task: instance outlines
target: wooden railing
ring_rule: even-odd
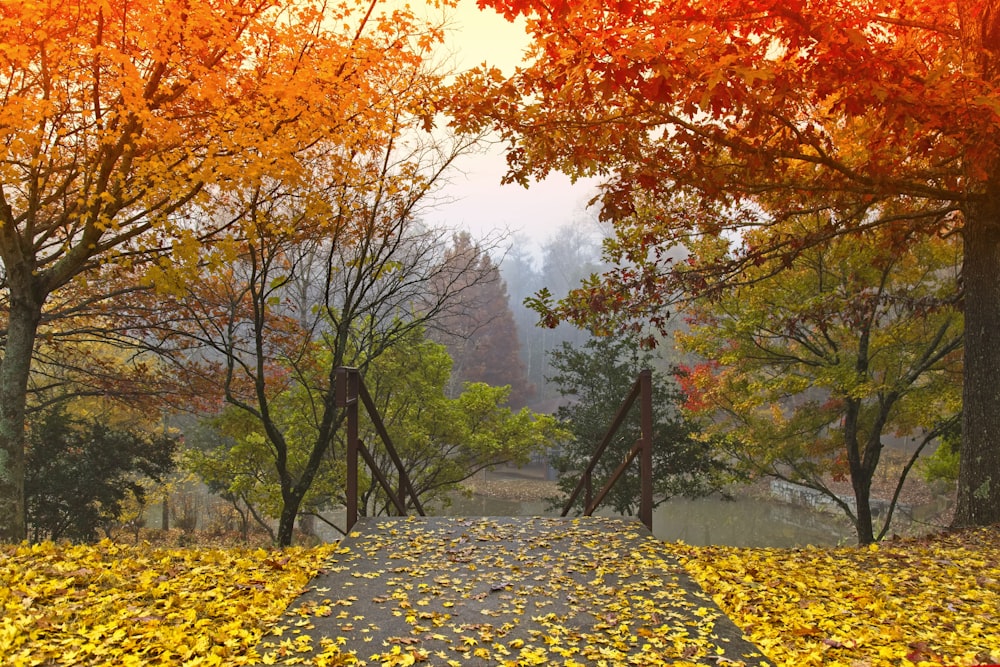
[[[562,510],[561,516],[567,517],[582,490],[585,494],[585,515],[590,516],[601,503],[632,462],[638,457],[640,468],[640,489],[639,519],[648,529],[652,531],[652,512],[653,508],[652,471],[653,416],[652,407],[652,375],[650,370],[643,370],[619,408],[607,432],[595,451],[579,482]],[[638,398],[640,405],[641,436],[595,498],[592,492],[592,473],[604,455],[607,448]]]
[[[363,457],[373,475],[394,505],[400,516],[406,516],[408,497],[419,515],[425,516],[423,508],[372,399],[357,368],[337,367],[336,372],[336,399],[338,407],[346,409],[347,468],[346,509],[347,532],[353,528],[359,518],[359,454]],[[360,406],[365,408],[374,427],[398,473],[399,486],[394,490],[369,450],[359,437]]]

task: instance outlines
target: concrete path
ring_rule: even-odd
[[[452,667],[479,665],[686,665],[767,664],[759,653],[653,536],[637,522],[597,517],[576,519],[412,517],[362,520],[309,590],[292,605],[275,631],[258,649],[265,663],[331,665],[436,665]]]

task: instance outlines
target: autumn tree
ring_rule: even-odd
[[[514,412],[506,405],[509,390],[505,387],[491,387],[483,383],[469,383],[453,398],[445,394],[452,366],[445,347],[426,338],[422,329],[414,327],[367,365],[365,382],[422,505],[445,500],[461,481],[490,466],[510,462],[526,462],[528,456],[559,434],[553,418],[523,410]],[[187,454],[186,463],[214,491],[245,510],[269,532],[268,518],[281,519],[285,498],[269,438],[259,419],[232,405],[204,425],[217,435]],[[270,401],[271,417],[282,430],[287,448],[287,471],[300,476],[314,448],[316,437],[313,388],[295,383]],[[344,528],[326,519],[326,511],[346,503],[345,433],[338,431],[298,508],[300,514],[316,516],[343,532]],[[363,469],[359,504],[364,513],[375,515],[396,511],[374,476]],[[370,422],[365,419],[359,432],[386,478],[396,479],[397,471]]]
[[[803,251],[779,272],[769,261],[743,270],[741,285],[694,304],[689,311],[690,329],[677,335],[682,346],[705,359],[683,379],[692,411],[706,416],[705,433],[717,434],[727,456],[740,463],[749,474],[774,477],[819,490],[846,513],[855,527],[860,545],[880,539],[889,531],[896,502],[909,473],[922,451],[951,429],[960,412],[962,319],[955,304],[961,259],[957,239],[933,237],[893,241],[885,237],[887,229],[875,229],[858,238],[841,238]],[[871,486],[889,436],[912,438],[919,443],[900,472],[885,515],[878,519],[872,512]],[[689,262],[718,262],[717,255],[730,249],[715,240],[692,246]],[[844,501],[829,487],[829,477],[849,479],[854,490],[854,504]],[[790,236],[808,236],[812,230],[788,228],[806,223],[802,219],[780,226]],[[760,234],[749,232],[744,242],[753,244]]]
[[[345,412],[336,406],[335,368],[349,365],[365,371],[374,360],[413,331],[449,314],[464,293],[485,278],[477,256],[451,262],[445,256],[449,232],[427,228],[419,218],[455,159],[476,144],[476,135],[437,135],[425,130],[425,112],[443,92],[441,77],[428,63],[432,42],[397,22],[387,29],[392,44],[407,39],[420,57],[399,60],[368,72],[364,81],[380,101],[349,143],[319,141],[310,150],[298,181],[275,181],[233,194],[228,205],[241,212],[233,234],[202,255],[205,267],[198,282],[180,285],[168,308],[150,309],[134,328],[154,338],[152,345],[192,379],[255,422],[276,475],[281,504],[277,541],[285,546],[290,542],[297,515],[334,443]],[[291,392],[304,394],[301,420],[287,420],[282,405]]]
[[[653,353],[641,349],[636,336],[619,335],[593,338],[580,348],[564,342],[551,353],[554,373],[550,380],[566,400],[555,415],[570,435],[550,460],[560,474],[559,485],[565,499],[572,493],[598,445],[608,431],[622,402],[632,388],[640,372],[652,366]],[[659,372],[653,372],[654,433],[653,438],[653,481],[654,503],[658,505],[676,496],[698,497],[719,489],[726,479],[726,467],[709,442],[698,437],[697,423],[687,419],[680,409],[684,397],[673,378]],[[634,407],[612,440],[594,472],[595,491],[602,488],[641,436],[640,411]],[[635,475],[626,475],[617,482],[603,503],[621,514],[635,514],[639,509],[640,479]],[[584,500],[581,496],[577,502],[581,506]]]
[[[427,321],[448,308],[456,293],[431,286],[443,274],[447,283],[458,282],[456,265],[443,263],[445,232],[424,230],[407,214],[393,220],[395,205],[380,211],[362,224],[363,232],[345,225],[340,234],[318,245],[289,240],[247,246],[234,264],[194,285],[171,307],[172,319],[144,324],[145,331],[156,331],[167,353],[194,384],[207,387],[232,409],[243,414],[253,435],[240,446],[253,448],[258,468],[277,478],[269,503],[279,506],[277,542],[288,545],[300,509],[311,510],[312,486],[324,469],[324,461],[343,451],[334,449],[344,412],[336,406],[334,371],[339,366],[352,366],[366,371],[371,363]],[[304,407],[290,412],[288,401]]]
[[[432,337],[446,345],[451,361],[450,393],[456,396],[466,382],[479,382],[498,387],[508,385],[513,406],[519,407],[527,403],[533,392],[526,375],[524,364],[520,357],[520,347],[517,328],[510,305],[506,285],[494,260],[473,242],[471,235],[465,232],[456,235],[444,260],[469,264],[471,259],[477,263],[475,271],[467,273],[467,279],[477,283],[464,291],[461,300],[453,305],[451,316],[436,323]]]
[[[9,308],[0,377],[0,540],[24,539],[24,410],[33,349],[50,295],[100,264],[134,265],[141,257],[173,251],[178,261],[163,260],[163,270],[196,260],[200,247],[233,222],[231,217],[201,213],[226,198],[226,190],[252,188],[263,179],[294,179],[301,168],[303,155],[321,137],[328,140],[365,125],[365,113],[376,106],[359,73],[408,57],[394,25],[413,25],[407,13],[386,17],[370,39],[364,29],[374,4],[331,6],[306,0],[217,1],[73,2],[8,2],[0,5],[0,80],[5,91],[0,108],[0,253]]]
[[[26,397],[27,441],[25,479],[26,511],[30,538],[92,540],[98,527],[106,531],[111,523],[131,522],[138,528],[144,506],[168,488],[163,476],[173,468],[176,432],[167,431],[164,420],[172,405],[189,404],[192,387],[182,383],[157,357],[133,341],[122,329],[129,320],[116,314],[139,295],[149,295],[130,272],[104,268],[86,273],[91,285],[79,278],[51,295],[40,326],[43,335],[36,341]]]
[[[479,0],[510,18],[525,16],[533,39],[526,65],[506,81],[496,71],[467,76],[456,89],[468,125],[491,123],[511,141],[509,179],[526,183],[557,168],[573,176],[608,175],[602,198],[603,216],[618,223],[623,255],[646,261],[688,238],[775,224],[804,215],[827,214],[827,224],[808,237],[772,235],[764,247],[747,246],[715,271],[725,274],[768,257],[793,258],[805,246],[875,226],[932,233],[958,227],[963,240],[962,301],[965,319],[962,455],[955,526],[1000,522],[1000,389],[1000,118],[996,103],[1000,78],[1000,11],[995,0],[831,2],[647,0],[611,5],[597,0]],[[586,320],[589,312],[640,313],[654,325],[666,321],[669,299],[681,289],[704,287],[688,272],[682,281],[671,261],[645,263],[651,271],[636,272],[626,265],[606,283],[596,280],[546,315]]]
[[[129,328],[133,320],[125,314],[131,307],[146,304],[156,307],[155,295],[149,286],[143,285],[140,270],[129,271],[114,267],[103,267],[88,272],[51,295],[40,323],[41,335],[35,344],[28,387],[26,409],[28,414],[71,400],[77,405],[113,403],[121,409],[156,414],[189,401],[191,386],[181,382],[157,357],[135,341]],[[0,341],[6,331],[0,326]]]

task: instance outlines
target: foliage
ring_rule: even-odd
[[[352,664],[334,636],[321,642],[309,631],[324,617],[341,615],[338,623],[361,630],[377,620],[358,617],[349,595],[321,591],[317,603],[281,613],[338,548],[334,546],[281,551],[205,548],[193,550],[118,545],[106,541],[90,546],[44,544],[0,547],[0,660],[15,667],[33,664],[113,666],[124,665],[217,665],[225,667],[271,661],[280,664]],[[782,666],[874,667],[968,665],[1000,662],[997,610],[1000,606],[1000,535],[995,528],[881,543],[866,549],[749,549],[662,544],[665,553],[637,564],[658,573],[677,567],[668,557],[674,555],[767,657],[767,663]],[[436,589],[392,601],[408,605],[418,629],[392,646],[366,645],[380,660],[358,655],[356,664],[402,664],[438,633],[457,647],[442,662],[482,648],[504,660],[573,651],[574,630],[528,605],[528,599],[501,591],[490,596],[491,602],[524,618],[533,614],[543,626],[536,643],[516,643],[491,633],[490,617],[474,627],[447,620],[435,626],[418,600],[451,600],[456,604],[475,601],[476,592],[463,590],[457,577],[443,575]],[[682,629],[684,640],[694,646],[713,624],[712,615],[694,617],[686,600],[660,599],[657,629]],[[470,536],[490,541],[511,531],[489,520],[470,522]],[[541,603],[567,590],[550,574],[532,583]],[[624,558],[602,559],[605,582],[636,560]],[[592,543],[613,554],[619,545],[612,535],[595,532]],[[620,589],[620,614],[639,612],[628,587]],[[409,541],[407,557],[417,558],[435,544],[427,539]],[[526,568],[567,566],[543,560],[536,562],[517,558],[510,564]],[[614,626],[597,638],[607,650],[622,637]],[[276,647],[259,656],[254,648],[264,637]],[[422,561],[398,560],[404,572],[415,572]],[[593,586],[573,588],[573,595],[592,596]],[[681,612],[680,625],[661,621]]]
[[[0,80],[5,91],[0,107],[0,183],[0,256],[7,313],[0,378],[0,539],[17,541],[26,535],[23,500],[25,407],[33,353],[52,295],[94,276],[103,264],[129,273],[141,266],[151,285],[176,292],[197,273],[192,269],[204,260],[232,260],[223,234],[253,214],[247,204],[269,198],[274,183],[298,183],[320,160],[328,173],[359,175],[351,163],[357,149],[393,123],[385,111],[385,84],[407,68],[419,68],[423,51],[441,37],[437,29],[419,24],[408,9],[373,16],[374,3],[330,3],[308,0],[279,0],[249,3],[238,0],[194,0],[181,6],[171,0],[143,2],[72,0],[68,2],[4,2],[0,7]],[[419,90],[416,114],[428,120],[434,102],[428,88]]]
[[[605,175],[601,215],[619,225],[620,266],[606,280],[597,275],[561,303],[539,303],[550,324],[565,317],[590,324],[611,314],[612,325],[629,326],[633,316],[657,327],[666,323],[675,296],[703,291],[702,274],[688,273],[670,252],[701,237],[725,238],[802,216],[822,215],[827,222],[805,237],[774,234],[764,246],[747,245],[707,276],[722,276],[758,261],[793,259],[803,247],[882,226],[889,236],[959,230],[963,241],[963,300],[966,324],[962,460],[955,525],[988,525],[1000,520],[1000,454],[992,435],[1000,430],[1000,263],[1000,119],[996,102],[1000,85],[1000,33],[996,0],[891,0],[825,2],[645,0],[611,6],[602,1],[479,0],[510,18],[524,17],[533,39],[525,64],[509,78],[487,68],[466,76],[455,85],[461,127],[494,126],[510,143],[508,180],[526,184],[558,169],[573,177]]]
[[[707,417],[707,431],[724,435],[728,453],[753,473],[772,476],[818,489],[839,504],[855,525],[860,543],[868,543],[888,532],[895,500],[878,528],[871,511],[870,490],[886,437],[917,436],[921,442],[897,481],[900,488],[921,450],[957,419],[960,408],[962,320],[954,302],[961,259],[954,240],[931,237],[907,245],[884,238],[884,230],[874,230],[861,237],[834,239],[824,246],[805,249],[778,273],[770,261],[742,270],[739,286],[692,306],[690,332],[676,334],[682,347],[706,360],[684,379],[691,407]],[[826,474],[851,480],[856,501],[853,508],[838,499],[825,483]],[[728,251],[714,243],[693,246],[689,263],[714,262],[716,253]],[[807,236],[811,231],[789,223],[781,228],[790,236]],[[756,244],[759,234],[748,233],[744,243]]]
[[[334,547],[279,552],[231,548],[173,549],[121,545],[105,540],[94,546],[55,545],[51,541],[33,546],[0,546],[0,608],[5,609],[0,622],[0,661],[12,667],[41,664],[106,666],[141,665],[253,665],[251,650],[293,598],[300,593]]]
[[[199,461],[208,468],[194,467],[211,487],[221,485],[251,506],[273,518],[279,518],[283,503],[280,480],[275,465],[275,452],[259,419],[234,406],[226,406],[219,414],[206,420],[202,425],[213,434],[213,446],[200,452],[192,451],[187,460],[193,464]],[[312,446],[317,435],[317,426],[311,415],[308,390],[291,384],[286,391],[274,397],[270,404],[272,420],[285,436],[287,450],[284,465],[290,476],[299,477],[308,461]],[[327,504],[331,496],[343,483],[343,463],[331,456],[331,465],[322,466],[300,505],[301,511],[312,512]]]
[[[280,482],[274,460],[275,454],[260,423],[236,408],[228,407],[216,417],[207,419],[203,427],[215,433],[214,446],[185,451],[184,466],[202,479],[210,490],[247,515],[276,538],[268,520],[280,518],[283,506]],[[285,466],[291,475],[299,476],[306,464],[315,433],[303,412],[305,405],[289,397],[287,404],[277,400],[272,408],[275,421],[286,431],[288,448]],[[319,470],[299,506],[300,513],[318,513],[340,501],[345,478],[344,463],[331,457]]]
[[[926,480],[930,482],[941,480],[952,484],[957,480],[960,462],[960,434],[957,424],[953,428],[943,433],[934,452],[921,461],[921,472]]]
[[[95,289],[89,292],[80,290],[62,290],[50,300],[50,307],[47,311],[43,340],[38,341],[34,349],[26,409],[30,413],[63,401],[72,400],[76,410],[88,409],[95,411],[111,403],[134,414],[157,414],[167,405],[187,396],[190,388],[177,383],[176,378],[158,358],[121,333],[122,318],[116,316],[133,297],[131,291],[117,293],[115,307],[105,302],[107,291]],[[94,274],[94,280],[107,287],[106,274]],[[71,313],[71,306],[61,299],[74,300],[76,311]],[[93,300],[102,301],[101,305],[86,303]]]
[[[468,232],[456,235],[445,259],[467,264],[469,256],[478,257],[479,264],[467,279],[481,276],[452,308],[452,315],[437,322],[430,336],[446,345],[452,360],[452,372],[449,393],[454,395],[467,382],[480,382],[497,387],[509,386],[512,407],[519,407],[528,403],[535,390],[527,380],[525,365],[521,360],[517,327],[511,310],[507,288],[493,259],[475,244]]]
[[[550,379],[568,401],[557,410],[557,417],[571,435],[550,460],[560,473],[559,486],[567,498],[576,486],[594,451],[608,430],[620,405],[631,390],[640,372],[653,364],[653,354],[639,350],[637,340],[631,336],[592,337],[580,349],[565,343],[551,353],[551,363],[556,372]],[[694,496],[704,495],[718,489],[724,482],[725,466],[717,459],[709,443],[698,437],[697,424],[686,419],[679,410],[683,397],[676,384],[661,373],[653,372],[653,480],[654,504],[659,504],[677,495]],[[637,401],[593,473],[595,490],[602,488],[641,436],[640,411]],[[629,474],[618,480],[604,503],[622,514],[633,514],[638,510],[640,481],[639,474]],[[577,502],[583,504],[582,495]]]
[[[193,430],[195,435],[185,440],[186,448],[182,456],[182,466],[205,484],[209,492],[228,502],[241,518],[241,533],[247,537],[251,520],[268,533],[274,542],[277,538],[269,519],[280,516],[281,508],[280,484],[276,477],[274,454],[260,428],[259,423],[236,408],[228,407],[215,416],[205,417]],[[292,443],[290,469],[297,472],[302,466],[302,454],[307,445],[299,437]],[[315,491],[305,498],[300,506],[303,512],[317,511],[324,503]],[[323,482],[330,472],[323,470],[314,484],[313,489],[329,489]]]
[[[95,539],[98,530],[117,520],[125,502],[131,497],[141,501],[145,494],[142,479],[159,481],[175,467],[176,439],[165,434],[156,435],[120,426],[111,426],[95,419],[75,419],[68,414],[64,405],[39,416],[30,433],[25,485],[28,518],[33,541],[65,539],[87,541]]]
[[[432,49],[441,39],[440,30],[402,11],[378,15],[370,38],[362,41],[366,55],[340,64],[350,70],[350,86],[339,98],[354,114],[342,120],[346,128],[312,144],[295,179],[270,179],[235,192],[215,212],[235,220],[230,230],[208,247],[192,248],[201,264],[198,281],[180,280],[172,268],[160,268],[168,285],[174,285],[168,308],[148,309],[133,327],[154,339],[153,345],[210,396],[241,411],[257,423],[261,441],[254,444],[273,466],[281,505],[277,541],[289,544],[297,515],[333,446],[345,413],[337,405],[333,378],[339,365],[362,369],[412,331],[443,315],[478,279],[476,258],[445,262],[447,232],[423,226],[420,216],[456,158],[473,148],[479,137],[430,131],[428,115],[444,94],[443,73],[432,68]],[[301,401],[298,423],[277,417],[292,413],[283,401]],[[303,437],[312,438],[305,449],[297,449]]]
[[[461,482],[486,468],[506,463],[526,464],[531,454],[541,451],[551,442],[561,437],[562,433],[551,416],[532,413],[526,407],[516,411],[507,406],[510,387],[494,387],[481,382],[465,383],[460,394],[452,398],[445,393],[450,382],[451,363],[445,347],[422,337],[422,332],[413,331],[406,340],[388,350],[370,365],[364,379],[422,504],[434,500],[447,503],[447,494]],[[390,481],[398,476],[369,423],[361,432],[362,441],[368,443],[383,472]],[[371,478],[361,496],[381,513],[386,513],[388,500]]]
[[[422,504],[444,499],[458,483],[486,467],[508,462],[523,462],[558,432],[551,417],[506,408],[508,388],[469,383],[458,396],[449,399],[444,392],[449,380],[450,360],[444,346],[426,339],[421,329],[413,329],[370,362],[364,378]],[[280,518],[284,507],[274,450],[259,419],[231,406],[208,424],[217,433],[206,446],[188,449],[185,464],[202,477],[212,490],[235,502],[242,502],[261,524],[263,517]],[[313,411],[315,397],[309,387],[291,382],[285,392],[270,399],[270,419],[283,432],[287,448],[284,465],[290,475],[298,477],[308,463],[319,432]],[[345,503],[345,448],[342,431],[326,455],[299,506],[300,512],[316,514]],[[375,478],[362,466],[362,510],[376,515],[393,511]],[[365,420],[360,435],[389,480],[398,476],[373,427]],[[318,368],[329,367],[329,351],[316,348],[312,362]]]

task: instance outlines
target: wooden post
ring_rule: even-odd
[[[641,495],[639,513],[639,520],[652,532],[653,494],[653,461],[652,457],[653,429],[652,372],[647,368],[640,373],[640,404],[641,434],[643,445],[640,457]]]
[[[336,379],[337,383],[336,391],[337,405],[345,409],[347,413],[347,464],[346,497],[346,526],[348,533],[352,530],[358,519],[359,514],[358,501],[358,464],[359,414],[358,410],[359,380],[359,373],[357,369],[341,367],[337,369]]]

